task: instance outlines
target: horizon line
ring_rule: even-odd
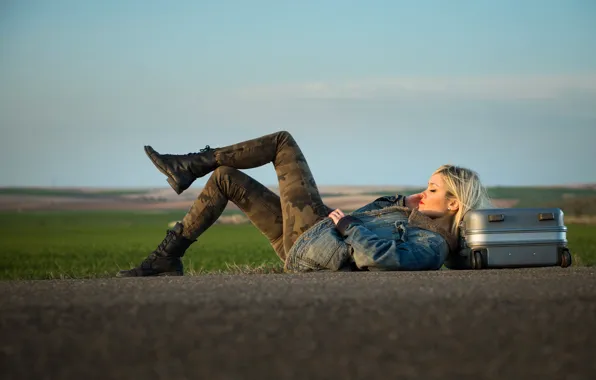
[[[53,185],[0,185],[0,190],[7,189],[39,189],[90,190],[125,190],[170,189],[170,186],[118,186],[114,185],[98,186],[74,185],[57,186]],[[596,182],[576,182],[572,183],[533,184],[501,184],[485,185],[486,188],[503,187],[547,188],[558,187],[576,188],[583,187],[588,188],[592,187],[596,188]],[[371,184],[367,185],[353,184],[319,184],[319,188],[341,187],[362,188],[388,188],[392,189],[397,188],[418,188],[425,187],[425,184],[416,185],[400,184]],[[278,188],[279,185],[264,185],[268,188]],[[201,189],[205,186],[198,186],[194,189]],[[193,189],[190,186],[189,190]]]

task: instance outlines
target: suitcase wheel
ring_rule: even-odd
[[[471,255],[470,254],[471,261],[471,265],[472,269],[482,269],[483,265],[481,251],[473,251]]]
[[[561,254],[561,267],[563,267],[563,268],[571,266],[572,262],[572,257],[570,252],[568,249],[564,249]]]

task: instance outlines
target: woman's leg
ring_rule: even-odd
[[[301,150],[291,134],[285,131],[281,131],[236,144],[215,149],[207,148],[200,153],[184,155],[161,155],[149,147],[145,148],[152,161],[160,171],[168,176],[168,181],[178,193],[182,192],[196,179],[222,166],[240,169],[249,169],[272,163],[276,171],[279,183],[281,207],[283,218],[284,247],[287,252],[299,236],[320,219],[327,216],[331,209],[324,205],[309,167]]]
[[[222,165],[214,171],[201,193],[192,205],[182,221],[183,229],[182,235],[187,239],[195,240],[218,219],[226,207],[229,200],[236,204],[246,215],[253,224],[267,237],[273,248],[282,261],[285,261],[285,251],[283,245],[283,224],[280,197],[250,176],[236,169]]]
[[[180,258],[191,244],[218,219],[230,199],[236,203],[268,238],[279,257],[283,260],[298,237],[318,221],[327,216],[331,209],[323,204],[317,186],[304,156],[295,140],[288,132],[283,131],[226,147],[208,151],[206,155],[197,157],[196,162],[184,161],[184,165],[179,165],[177,156],[167,155],[160,155],[149,147],[150,156],[154,164],[168,164],[158,168],[169,176],[169,183],[172,178],[172,167],[187,177],[196,176],[197,164],[204,173],[215,170],[205,187],[183,220],[170,230],[162,243],[138,267],[120,272],[121,277],[169,274],[182,274],[182,264]],[[253,179],[237,170],[257,167],[268,163],[273,164],[277,174],[280,193],[279,197]]]
[[[268,163],[272,163],[277,173],[283,222],[283,243],[286,254],[299,236],[318,221],[328,215],[331,209],[323,204],[316,183],[305,158],[299,146],[289,132],[282,131],[237,144],[222,148],[216,149],[214,153],[217,164],[240,169],[254,168]]]
[[[283,235],[283,224],[280,197],[249,176],[236,169],[224,166],[215,170],[199,196],[183,219],[182,223],[178,223],[169,231],[164,239],[154,251],[136,267],[118,272],[118,277],[129,277],[167,275],[183,275],[183,267],[181,258],[192,243],[217,220],[224,210],[229,200],[233,201],[249,218],[254,225],[268,238],[271,245],[282,261],[286,259]]]

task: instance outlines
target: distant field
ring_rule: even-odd
[[[63,188],[9,187],[0,189],[0,210],[5,212],[14,211],[58,211],[71,210],[75,211],[106,210],[120,211],[145,210],[187,210],[201,191],[201,187],[192,187],[179,196],[169,188],[148,189],[119,189]],[[596,184],[570,187],[489,187],[488,192],[494,201],[495,207],[534,207],[545,206],[562,208],[566,215],[596,215]],[[324,202],[331,207],[347,211],[356,209],[382,195],[393,195],[397,193],[407,195],[419,192],[421,188],[410,187],[358,186],[321,186],[320,191]],[[230,201],[228,211],[235,210],[235,205]],[[273,192],[278,189],[272,187]]]
[[[497,199],[517,199],[518,201],[515,207],[532,207],[541,206],[547,204],[552,204],[565,203],[571,199],[585,197],[596,197],[596,189],[570,188],[547,187],[543,188],[537,187],[490,187],[488,189],[489,197]]]
[[[126,269],[137,264],[161,242],[170,222],[182,218],[184,211],[166,212],[73,212],[0,212],[0,227],[2,234],[0,241],[0,279],[84,278],[113,276],[119,269]],[[265,239],[256,228],[249,224],[239,225],[215,225],[209,230],[187,251],[184,262],[189,274],[219,271],[235,271],[239,267],[260,267],[264,270],[279,271],[281,263]],[[576,257],[576,263],[584,265],[596,265],[596,226],[569,225],[568,239],[570,248]]]
[[[596,188],[550,187],[487,187],[488,195],[493,199],[505,199],[518,200],[514,207],[539,207],[545,205],[551,205],[562,204],[569,201],[570,199],[596,197]],[[405,190],[401,193],[405,195],[413,194],[425,190],[422,188],[416,189]],[[388,193],[380,191],[373,194],[382,195]]]

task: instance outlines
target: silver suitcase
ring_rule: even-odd
[[[557,208],[503,208],[497,209],[471,210],[465,215],[461,224],[460,233],[460,252],[449,256],[445,264],[446,268],[453,269],[514,268],[556,266],[567,267],[571,265],[572,259],[567,243],[566,232],[562,210]]]

